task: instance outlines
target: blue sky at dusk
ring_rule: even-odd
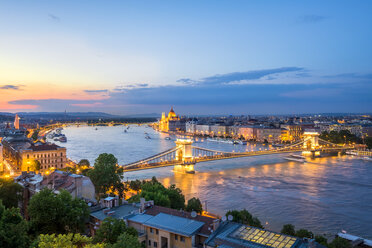
[[[266,114],[336,112],[372,112],[372,1],[190,1],[20,1],[0,1],[0,111],[100,111],[117,114],[149,113],[166,111],[173,105],[177,112],[184,114]]]

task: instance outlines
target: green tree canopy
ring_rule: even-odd
[[[281,233],[288,235],[295,236],[296,232],[295,231],[295,226],[291,224],[287,224],[283,225],[283,226],[281,230]]]
[[[118,191],[120,197],[123,197],[123,183],[121,182],[123,178],[123,168],[117,165],[117,160],[114,155],[105,153],[99,155],[99,156],[95,161],[94,168],[88,171],[88,175],[95,186],[96,192],[100,197],[105,194],[109,191]]]
[[[198,213],[202,213],[203,210],[202,205],[202,204],[199,198],[198,198],[192,197],[194,198],[189,199],[186,207],[186,211],[190,212],[192,211],[196,211]]]
[[[32,197],[29,204],[28,211],[30,218],[31,227],[35,233],[50,234],[54,233],[58,234],[62,234],[70,232],[77,232],[84,231],[85,223],[89,216],[89,209],[86,203],[82,199],[74,198],[66,191],[61,189],[60,194],[56,195],[49,189],[43,189]]]
[[[22,186],[17,183],[15,183],[13,179],[9,178],[0,178],[0,201],[1,199],[3,204],[6,208],[17,207],[18,205],[18,201],[22,199],[22,194],[23,190]]]
[[[103,248],[106,246],[103,244],[92,244],[92,238],[87,237],[82,235],[78,233],[76,234],[70,233],[68,234],[61,234],[57,235],[53,234],[47,235],[41,234],[38,238],[38,247],[41,248],[82,248],[80,247],[89,248]]]
[[[167,188],[162,185],[154,176],[151,181],[147,181],[142,183],[141,192],[134,196],[129,199],[130,202],[138,202],[140,198],[144,198],[147,200],[154,200],[155,205],[167,207],[175,209],[184,209],[185,205],[185,199],[183,194],[181,190],[174,185],[172,185]]]
[[[89,160],[85,159],[81,159],[78,164],[80,166],[85,166],[90,167],[90,163]]]
[[[124,220],[121,220],[110,217],[106,217],[103,221],[96,233],[94,237],[94,243],[102,243],[100,242],[113,244],[117,242],[119,236],[125,232],[126,232],[127,228],[125,223]]]
[[[228,211],[226,214],[226,216],[232,215],[233,217],[233,221],[236,222],[252,226],[260,228],[264,228],[263,227],[261,223],[257,217],[253,217],[246,209],[240,210],[242,211],[236,210]]]
[[[22,217],[19,212],[19,208],[14,208],[6,209],[0,200],[0,247],[18,247],[22,248],[24,247],[28,247],[29,241],[27,234],[28,229],[26,221]]]
[[[298,231],[297,229],[295,236],[299,237],[300,238],[313,238],[314,235],[313,234],[311,231],[304,229],[299,229]]]
[[[327,238],[323,237],[325,236],[320,235],[316,235],[315,237],[315,241],[320,244],[326,247],[328,247],[328,242]]]
[[[349,241],[340,237],[336,237],[330,244],[329,242],[329,247],[332,248],[350,248],[352,247]]]
[[[41,163],[37,160],[32,160],[30,164],[30,170],[36,172],[36,171],[40,171],[41,167]]]
[[[134,236],[128,233],[123,233],[118,237],[118,241],[111,247],[114,248],[141,248],[141,245],[139,241],[138,240],[137,236]]]

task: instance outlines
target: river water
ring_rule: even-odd
[[[265,227],[272,230],[280,231],[283,224],[292,223],[298,228],[306,228],[318,234],[332,235],[343,229],[350,233],[372,239],[372,163],[349,156],[318,158],[305,163],[289,162],[284,159],[284,155],[268,155],[257,157],[240,158],[200,163],[195,165],[196,174],[188,174],[173,170],[173,167],[168,167],[125,173],[125,179],[146,179],[155,176],[165,185],[176,184],[183,192],[187,199],[195,196],[201,199],[205,208],[209,211],[221,215],[232,209],[246,209],[261,220]],[[151,127],[131,125],[125,134],[125,126],[105,127],[69,127],[64,129],[63,133],[67,135],[68,142],[59,145],[67,147],[67,156],[73,160],[89,159],[92,164],[97,156],[101,153],[112,153],[118,158],[119,164],[124,164],[142,159],[161,152],[174,146],[174,136],[171,141],[165,139],[168,135],[156,132]],[[269,148],[266,146],[256,145],[235,145],[204,140],[199,140],[193,145],[223,151],[245,151]],[[145,139],[145,132],[149,134],[152,139]]]

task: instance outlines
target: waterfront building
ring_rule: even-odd
[[[272,128],[258,127],[260,128],[255,128],[256,133],[257,141],[262,142],[269,142],[267,143],[279,142],[281,141],[282,131],[282,129],[278,128]]]
[[[227,127],[225,125],[221,125],[215,124],[217,125],[210,125],[209,130],[209,135],[211,136],[220,137],[224,137],[229,136],[228,132],[227,131]]]
[[[195,134],[196,132],[196,127],[197,121],[194,120],[186,122],[186,132],[189,134]]]
[[[249,226],[242,224],[232,222],[224,221],[219,227],[206,241],[204,247],[209,248],[221,247],[236,248],[306,248],[326,248],[313,240],[309,241],[299,238],[290,236],[267,230]]]
[[[361,125],[357,124],[318,124],[317,127],[321,129],[319,130],[322,132],[328,132],[334,131],[338,132],[342,130],[347,130],[352,134],[356,135],[358,137],[362,137],[363,135],[363,129]]]
[[[206,124],[197,124],[195,127],[195,133],[198,135],[209,135],[210,133],[210,125]]]
[[[246,140],[256,140],[257,138],[257,133],[254,127],[246,126],[241,126],[240,128],[239,126],[238,136],[244,138]]]
[[[19,136],[17,137],[9,137],[5,138],[2,142],[4,146],[3,153],[5,159],[12,165],[14,170],[19,172],[24,171],[31,171],[32,169],[31,165],[34,159],[40,162],[40,172],[45,172],[51,169],[58,169],[65,168],[67,164],[66,152],[66,148],[50,143],[43,143],[39,142],[35,143],[29,139],[23,136]]]
[[[161,119],[159,120],[158,125],[159,131],[167,132],[171,131],[172,132],[181,131],[185,132],[186,130],[186,121],[178,116],[174,111],[172,107],[167,116],[163,111]]]
[[[285,124],[280,126],[283,130],[282,134],[282,138],[281,136],[283,142],[293,142],[301,139],[303,134],[303,129],[301,125],[289,124]]]

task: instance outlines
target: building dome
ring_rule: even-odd
[[[176,115],[173,109],[173,107],[172,107],[168,114],[168,118],[176,117]]]

